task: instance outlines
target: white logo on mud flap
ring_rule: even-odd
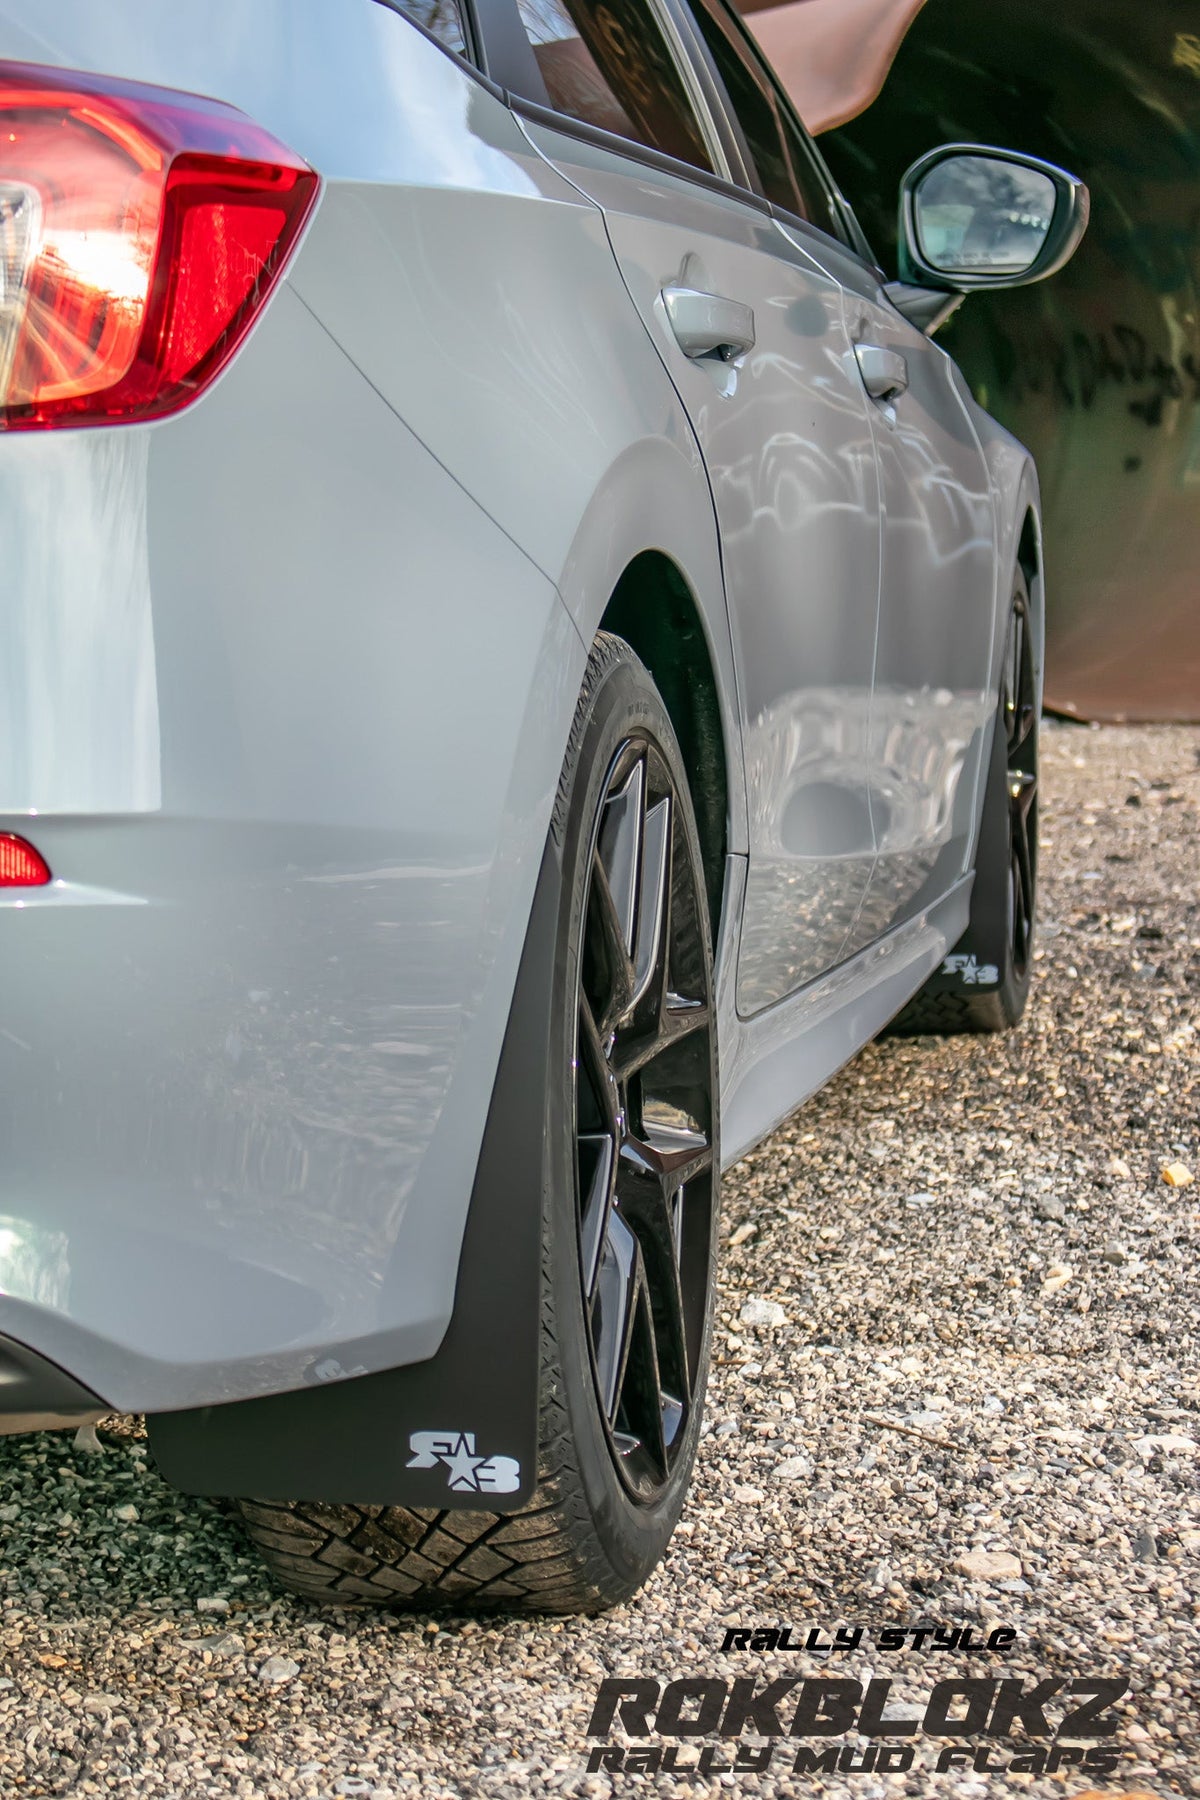
[[[515,1459],[500,1455],[483,1457],[476,1454],[476,1441],[474,1433],[447,1431],[423,1431],[410,1434],[409,1447],[413,1454],[406,1467],[411,1468],[432,1469],[440,1462],[448,1470],[448,1484],[451,1490],[503,1494],[516,1492],[520,1484],[520,1463]]]
[[[996,965],[979,964],[974,955],[952,955],[943,962],[941,972],[947,976],[957,976],[964,985],[996,985],[999,980],[999,971]]]

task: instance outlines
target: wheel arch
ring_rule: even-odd
[[[699,834],[713,942],[718,938],[726,856],[729,848],[729,766],[717,677],[703,620],[689,585],[678,565],[662,551],[646,550],[635,556],[620,576],[598,626],[627,642],[650,672],[675,730],[687,773]]]
[[[708,479],[683,415],[664,434],[634,442],[612,463],[581,519],[557,586],[586,648],[602,628],[624,638],[652,671],[683,750],[700,828],[710,895],[715,882],[718,905],[724,869],[715,856],[746,854],[748,831],[737,687],[719,541]],[[723,787],[724,816],[718,824],[705,817],[699,783],[712,777]],[[702,684],[699,698],[690,697],[685,684],[689,677]]]

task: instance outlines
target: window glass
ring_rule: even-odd
[[[758,68],[737,27],[705,0],[696,0],[695,16],[736,113],[767,198],[774,204],[827,230],[836,230],[830,196],[819,181],[799,129],[779,103],[766,77]]]
[[[518,0],[519,11],[554,110],[640,143],[707,171],[713,168],[699,124],[670,51],[644,0]]]
[[[457,0],[399,0],[399,8],[427,31],[447,48],[463,56],[468,56],[468,42],[463,15]]]

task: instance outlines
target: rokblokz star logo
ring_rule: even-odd
[[[412,1455],[407,1465],[409,1469],[431,1469],[441,1464],[448,1470],[448,1485],[451,1491],[507,1494],[516,1492],[520,1485],[520,1466],[518,1460],[502,1455],[481,1456],[477,1454],[475,1433],[461,1431],[424,1431],[410,1434],[409,1445]]]

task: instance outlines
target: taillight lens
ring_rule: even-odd
[[[0,887],[25,887],[47,885],[51,879],[50,871],[44,860],[33,846],[14,834],[0,833]]]
[[[177,410],[212,380],[240,342],[287,260],[317,192],[317,177],[309,167],[238,111],[219,102],[125,82],[0,61],[0,425],[9,430],[146,419]]]

